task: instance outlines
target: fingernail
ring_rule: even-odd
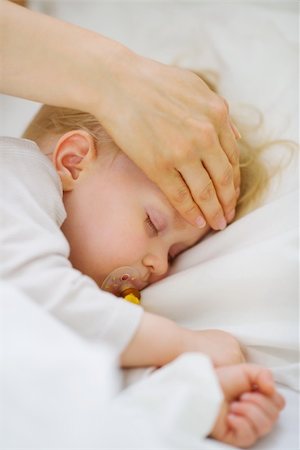
[[[227,223],[224,217],[223,217],[218,221],[217,225],[220,230],[222,230],[226,228],[227,224]]]
[[[198,228],[204,228],[206,226],[206,222],[204,218],[201,216],[199,216],[196,220],[196,224]]]

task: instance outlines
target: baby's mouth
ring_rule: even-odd
[[[136,289],[139,291],[143,289],[149,283],[142,279],[138,270],[134,268],[128,266],[124,266],[116,269],[113,271],[106,277],[101,286],[102,289],[112,293],[117,296],[122,296],[122,292],[132,288]]]

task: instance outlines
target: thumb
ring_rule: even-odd
[[[272,396],[275,391],[275,384],[271,372],[267,369],[257,365],[249,364],[239,364],[239,365],[223,367],[216,369],[219,380],[225,396],[226,400],[230,401],[238,397],[245,392],[257,390],[268,396]]]

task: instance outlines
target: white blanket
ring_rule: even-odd
[[[287,406],[282,414],[278,425],[272,433],[255,445],[255,449],[298,449],[298,395],[295,391],[299,378],[297,370],[298,355],[297,262],[297,234],[298,198],[297,158],[287,168],[282,177],[275,179],[263,204],[250,214],[233,224],[224,231],[207,237],[203,242],[180,257],[174,267],[172,276],[143,291],[143,305],[146,310],[164,315],[192,328],[219,328],[231,332],[240,339],[250,361],[271,367],[287,400]],[[242,111],[241,104],[249,104],[261,108],[265,121],[261,132],[272,138],[298,139],[298,84],[297,65],[298,51],[297,18],[297,2],[263,2],[181,2],[92,2],[79,11],[78,2],[52,2],[52,14],[115,38],[142,54],[159,60],[201,70],[209,69],[219,72],[221,93],[229,102],[232,111],[239,115]],[[6,121],[2,123],[1,134],[18,136],[29,116],[19,114],[20,110],[29,111],[22,100],[12,100],[5,96]],[[195,443],[195,433],[186,437],[185,448],[214,449],[230,448],[211,440]],[[154,448],[168,448],[149,428],[145,433]],[[285,152],[283,145],[278,147],[269,161],[278,160]],[[115,447],[124,445],[126,438],[125,427]],[[143,377],[143,371],[129,374],[132,379]],[[32,1],[33,6],[42,6],[42,2]],[[132,437],[132,429],[128,430],[128,443]],[[147,381],[152,377],[146,377],[144,387],[147,392]],[[179,439],[174,428],[173,437]],[[147,413],[147,400],[143,411]]]

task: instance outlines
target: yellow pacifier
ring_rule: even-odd
[[[116,295],[117,296],[122,297],[126,300],[132,303],[140,305],[140,299],[141,297],[140,292],[137,288],[138,281],[140,277],[138,270],[128,266],[124,266],[114,270],[108,275],[102,284],[101,288]]]

